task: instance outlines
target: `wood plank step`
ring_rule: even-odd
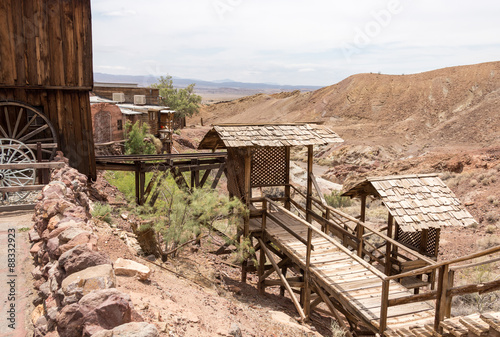
[[[418,337],[413,332],[406,328],[400,328],[402,329],[386,331],[384,332],[384,336],[397,337],[406,337],[404,336],[411,337]]]
[[[495,313],[491,312],[492,313],[485,313],[480,315],[480,317],[483,321],[489,325],[491,329],[495,330],[496,332],[500,333],[500,313],[496,312]]]
[[[489,329],[489,325],[483,321],[480,317],[480,314],[472,314],[474,315],[470,315],[460,318],[460,323],[465,326],[468,330],[476,335],[481,337],[485,337],[488,335]]]
[[[445,330],[451,334],[456,337],[464,337],[468,336],[468,329],[465,327],[460,323],[460,318],[462,317],[454,317],[445,320],[440,323],[440,326]]]
[[[425,327],[413,327],[415,328],[410,328],[410,331],[417,337],[432,337],[434,336],[433,333],[429,332]]]

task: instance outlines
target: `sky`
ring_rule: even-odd
[[[325,86],[334,84],[353,74],[370,72],[388,74],[410,74],[447,67],[494,61],[500,61],[500,1],[496,0],[341,0],[128,0],[92,0],[94,71],[111,74],[155,76],[170,75],[177,77],[213,81],[230,79],[235,81],[289,85],[304,85]]]

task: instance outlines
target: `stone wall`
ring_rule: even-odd
[[[31,252],[36,266],[33,270],[34,287],[39,293],[34,302],[36,307],[31,318],[35,328],[34,336],[68,337],[89,336],[105,337],[110,336],[125,336],[154,337],[159,335],[155,326],[144,322],[140,314],[135,311],[129,295],[116,290],[115,268],[107,255],[97,250],[97,239],[90,212],[90,204],[87,191],[87,177],[71,167],[66,166],[53,172],[51,176],[51,181],[42,191],[33,216],[34,225],[29,234],[32,245]],[[59,160],[65,160],[59,155]]]

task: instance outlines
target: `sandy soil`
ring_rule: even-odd
[[[24,337],[31,328],[31,324],[29,320],[29,316],[33,307],[30,300],[32,283],[31,273],[32,261],[29,251],[29,247],[27,231],[19,231],[19,229],[25,229],[31,226],[32,212],[9,212],[0,214],[0,286],[2,290],[0,297],[0,335],[7,337]],[[9,248],[15,248],[15,266],[12,270],[8,263],[8,258],[11,258]],[[13,317],[8,313],[9,309],[16,313]],[[7,320],[11,318],[15,318],[12,320]],[[10,287],[14,284],[14,288]]]

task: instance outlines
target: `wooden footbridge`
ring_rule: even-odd
[[[216,125],[201,142],[198,149],[227,149],[227,182],[229,192],[247,204],[250,214],[238,232],[252,240],[255,246],[257,267],[249,261],[242,263],[242,281],[246,280],[247,272],[257,271],[259,277],[258,288],[263,293],[267,287],[279,286],[282,296],[287,292],[303,321],[308,321],[313,310],[331,315],[344,327],[348,337],[360,332],[390,336],[434,336],[455,329],[450,321],[452,296],[474,293],[483,293],[500,289],[500,280],[458,286],[454,284],[455,272],[462,269],[476,267],[500,260],[491,254],[500,252],[498,247],[450,261],[437,262],[440,225],[469,225],[473,219],[447,187],[436,176],[418,176],[392,177],[362,184],[352,193],[361,195],[361,214],[359,220],[326,205],[313,173],[313,146],[343,141],[333,131],[316,124],[293,123],[276,125],[263,124],[253,125]],[[307,146],[307,191],[300,191],[290,183],[290,146]],[[380,229],[371,228],[365,221],[365,205],[369,194],[381,197],[389,212],[387,227]],[[268,197],[265,190],[270,188],[274,197]],[[480,324],[469,317],[465,321]]]
[[[451,313],[452,296],[474,293],[483,293],[500,289],[500,281],[454,286],[454,274],[456,270],[497,262],[499,257],[473,263],[469,262],[500,251],[500,247],[495,247],[486,251],[450,261],[438,263],[410,249],[355,219],[327,206],[322,208],[329,211],[328,219],[323,213],[323,227],[317,222],[309,223],[300,216],[301,212],[291,212],[279,203],[267,198],[255,198],[254,203],[261,206],[254,208],[249,224],[250,234],[258,240],[259,262],[258,266],[259,288],[263,293],[266,287],[279,285],[283,290],[287,290],[302,319],[307,320],[313,310],[326,313],[318,307],[322,302],[328,308],[328,313],[342,322],[342,314],[350,325],[346,330],[358,331],[361,326],[372,332],[392,336],[432,336],[432,331],[442,332]],[[386,275],[384,261],[374,263],[371,257],[377,250],[370,249],[370,242],[357,239],[356,233],[362,226],[367,236],[376,236],[385,241],[385,249],[389,245],[396,246],[425,267],[394,275]],[[428,275],[438,272],[437,289],[415,294],[413,289],[425,286],[435,288],[415,276]],[[415,331],[411,334],[409,328],[421,327],[420,335]],[[286,277],[287,270],[292,270],[297,277]],[[275,273],[278,277],[270,280]],[[399,282],[405,279],[411,282]],[[360,257],[358,250],[363,252]]]

